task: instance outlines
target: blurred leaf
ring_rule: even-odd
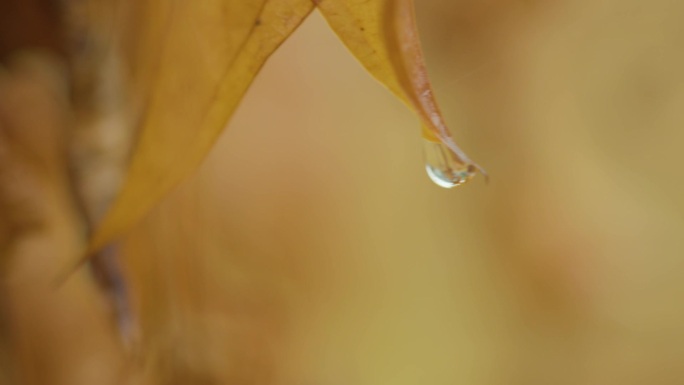
[[[130,14],[126,16],[132,25],[128,27],[134,35],[125,53],[129,66],[134,69],[132,89],[135,96],[148,94],[141,120],[140,134],[122,190],[92,239],[91,250],[100,248],[138,221],[166,193],[199,165],[226,124],[251,82],[266,60],[313,9],[312,0],[205,0],[201,1],[129,0],[131,7]]]
[[[254,77],[270,54],[291,34],[316,4],[340,38],[369,71],[420,116],[427,137],[446,144],[464,164],[472,163],[454,143],[436,105],[428,79],[418,38],[412,0],[218,0],[201,2],[149,0],[132,3],[129,29],[133,34],[126,58],[132,68],[138,71],[133,77],[132,88],[134,96],[144,95],[141,134],[122,191],[92,240],[91,250],[100,248],[136,222],[168,191],[198,166],[225,125]]]

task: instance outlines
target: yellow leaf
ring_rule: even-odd
[[[132,35],[126,42],[125,59],[132,70],[132,94],[143,99],[140,120],[140,136],[135,147],[125,182],[115,202],[95,233],[89,250],[97,250],[119,235],[144,216],[159,199],[199,165],[226,124],[251,82],[266,60],[296,28],[315,6],[310,0],[217,0],[209,1],[129,0],[126,18]]]
[[[448,157],[455,166],[466,171],[466,177],[459,184],[473,176],[476,170],[483,172],[455,143],[446,125],[435,100],[427,74],[415,20],[414,5],[412,0],[316,0],[318,7],[334,31],[367,70],[419,115],[423,126],[423,136],[427,141],[444,145],[450,154],[440,154],[442,158]]]

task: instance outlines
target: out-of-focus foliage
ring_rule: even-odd
[[[316,4],[336,32],[369,71],[418,113],[426,129],[436,140],[444,142],[456,151],[463,164],[470,164],[469,160],[454,143],[435,102],[424,64],[416,27],[412,0],[324,0],[320,1],[302,0],[221,0],[197,2],[124,1],[122,16],[130,44],[123,54],[124,63],[133,70],[130,91],[132,98],[139,98],[140,137],[134,149],[128,173],[120,194],[109,213],[96,231],[91,247],[96,250],[118,236],[138,220],[168,191],[198,166],[226,124],[254,77],[271,54],[296,28]]]
[[[0,312],[0,383],[29,385],[48,384],[120,384],[125,372],[125,358],[98,287],[87,269],[77,271],[60,288],[54,285],[55,276],[83,250],[82,223],[74,204],[65,156],[67,142],[63,136],[70,123],[68,90],[66,86],[64,66],[59,57],[49,52],[39,50],[14,53],[4,57],[0,67]]]

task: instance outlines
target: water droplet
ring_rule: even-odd
[[[466,162],[447,146],[440,141],[423,138],[423,145],[427,174],[434,183],[443,188],[452,188],[463,184],[470,180],[477,174],[478,168],[476,165]]]

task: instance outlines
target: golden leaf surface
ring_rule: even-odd
[[[427,139],[444,143],[463,165],[472,165],[479,169],[454,142],[435,100],[428,76],[417,30],[413,0],[318,0],[318,6],[331,27],[348,48],[372,75],[387,87],[419,116],[423,125],[423,134]]]
[[[134,2],[127,18],[134,25],[128,29],[133,32],[127,51],[129,63],[137,72],[132,75],[132,94],[142,98],[140,137],[134,152],[125,183],[116,201],[93,237],[90,249],[97,250],[120,235],[145,215],[154,204],[185,177],[198,167],[225,126],[251,82],[268,57],[297,27],[316,5],[332,28],[367,70],[418,114],[424,127],[423,133],[428,139],[444,143],[464,166],[473,164],[455,144],[438,109],[430,86],[418,37],[412,0],[227,0],[198,2],[149,0],[144,2]]]
[[[130,67],[136,71],[132,76],[132,90],[135,96],[145,95],[140,120],[140,136],[133,154],[125,182],[116,200],[93,237],[90,249],[96,250],[113,240],[145,215],[154,204],[201,163],[239,103],[253,79],[267,59],[315,7],[310,0],[245,0],[189,1],[135,0],[126,17],[132,25],[130,29],[135,35],[131,37],[125,53]]]

